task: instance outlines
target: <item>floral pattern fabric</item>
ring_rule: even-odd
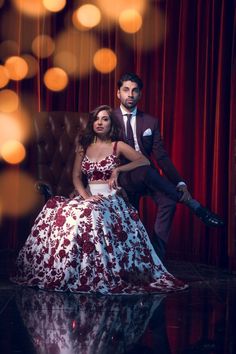
[[[30,234],[19,254],[16,264],[16,273],[12,280],[18,284],[36,286],[42,289],[88,293],[113,294],[130,294],[166,292],[184,289],[188,286],[170,274],[163,265],[157,256],[152,246],[147,233],[135,209],[129,204],[114,190],[110,191],[107,184],[99,185],[102,197],[99,201],[84,200],[79,195],[74,198],[67,198],[58,196],[50,198],[36,219]],[[98,193],[93,191],[93,185],[89,184],[93,195]]]
[[[120,163],[120,162],[119,158],[114,154],[110,154],[112,155],[109,155],[105,158],[97,162],[94,162],[89,159],[87,155],[86,154],[82,162],[82,172],[86,175],[89,182],[101,180],[106,181],[111,177],[112,170],[117,167]]]
[[[165,295],[161,294],[157,294],[148,296],[101,296],[70,293],[61,293],[41,291],[28,288],[22,288],[22,291],[16,293],[16,301],[22,320],[37,353],[64,354],[90,354],[94,353],[99,354],[121,354],[133,352],[136,344],[144,336],[149,324],[150,319],[155,315],[155,318],[162,317],[162,313],[165,302]],[[162,331],[165,336],[165,327],[160,320],[160,325],[157,332]]]

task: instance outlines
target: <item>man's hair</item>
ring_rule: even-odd
[[[140,77],[136,74],[131,72],[127,72],[122,75],[117,83],[118,90],[122,86],[125,81],[129,81],[137,83],[139,90],[142,90],[143,86],[143,83]]]

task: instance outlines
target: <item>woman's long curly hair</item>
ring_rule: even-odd
[[[86,151],[89,145],[93,143],[96,137],[96,133],[94,131],[93,126],[94,122],[96,119],[99,112],[105,110],[108,114],[111,120],[111,128],[107,138],[111,140],[112,141],[117,141],[121,139],[121,127],[119,123],[116,118],[112,115],[112,109],[110,106],[106,105],[101,105],[89,113],[89,118],[88,123],[86,127],[83,131],[79,133],[77,140],[77,146],[78,144],[82,148],[84,152]]]

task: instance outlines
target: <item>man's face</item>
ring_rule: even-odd
[[[127,110],[128,111],[132,111],[135,106],[136,108],[136,106],[139,101],[141,97],[141,92],[137,84],[137,83],[130,81],[124,81],[123,84],[117,92],[117,96],[120,101],[123,108]]]

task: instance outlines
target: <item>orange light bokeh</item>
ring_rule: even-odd
[[[99,71],[103,73],[108,73],[115,69],[115,68],[117,64],[117,58],[115,53],[111,50],[107,48],[102,48],[95,53],[93,61],[94,63],[95,68]]]
[[[102,13],[108,17],[113,20],[118,20],[119,17],[122,12],[128,9],[132,9],[137,11],[142,15],[146,9],[149,3],[145,0],[114,0],[116,1],[108,0],[95,0],[95,4],[101,9]]]
[[[101,13],[99,9],[99,8],[94,5],[90,4],[86,4],[81,6],[76,10],[75,11],[75,15],[77,18],[79,23],[83,25],[82,26],[89,28],[95,27],[100,22],[101,18]]]
[[[40,35],[36,37],[35,38],[32,43],[32,50],[35,55],[39,58],[45,58],[51,56],[55,49],[55,44],[51,37],[47,35]]]
[[[62,10],[65,6],[66,4],[66,0],[43,0],[43,5],[48,11],[53,12],[58,12]]]
[[[75,73],[77,69],[77,60],[76,56],[73,53],[69,52],[64,51],[57,53],[54,57],[54,65],[59,67],[63,67],[65,68],[68,75],[73,75],[74,71]]]
[[[10,79],[17,81],[19,81],[23,79],[27,74],[28,70],[28,66],[25,60],[22,58],[18,56],[13,56],[5,60],[5,66],[8,71]]]
[[[14,216],[20,216],[25,215],[31,211],[39,201],[39,195],[35,189],[35,182],[32,177],[25,173],[18,170],[13,170],[9,169],[0,174],[0,185],[1,205],[1,209],[2,215]]]
[[[7,141],[1,145],[0,150],[0,154],[5,161],[11,164],[17,164],[23,161],[26,155],[26,151],[24,145],[18,141],[16,140],[9,140]]]
[[[0,148],[7,140],[11,139],[22,140],[23,136],[23,130],[21,125],[20,122],[11,115],[3,114],[0,113]]]
[[[40,17],[45,15],[49,13],[48,12],[44,5],[42,0],[12,0],[12,2],[16,9],[24,15],[32,17]]]
[[[36,58],[31,55],[27,54],[23,54],[22,57],[26,62],[28,66],[28,70],[27,74],[25,78],[30,78],[34,77],[37,74],[38,70],[38,62]]]
[[[17,94],[13,91],[9,89],[5,89],[1,91],[0,92],[0,111],[5,113],[9,113],[13,112],[17,110],[19,105],[19,98]]]
[[[80,31],[86,31],[90,30],[90,28],[82,25],[79,20],[77,14],[77,10],[76,10],[74,11],[73,12],[71,17],[72,21],[72,22],[75,28],[79,30]]]
[[[93,57],[95,53],[98,48],[97,40],[94,34],[90,32],[79,32],[76,30],[71,28],[66,31],[61,33],[56,40],[56,49],[54,55],[54,65],[59,67],[66,71],[69,75],[77,77],[81,77],[89,73],[93,67]],[[73,58],[71,63],[70,58]],[[62,55],[59,53],[65,53]]]
[[[139,49],[143,51],[148,51],[158,47],[163,43],[164,38],[166,34],[166,30],[165,19],[161,11],[154,9],[150,9],[144,14],[142,26],[138,32],[134,34],[136,40],[134,40],[133,36],[129,36],[125,35],[124,38],[127,44],[136,49]]]
[[[13,113],[0,113],[0,148],[6,141],[11,140],[16,140],[22,142],[26,141],[30,136],[32,132],[32,121],[26,111],[22,108],[19,110]]]
[[[47,70],[44,76],[44,82],[47,88],[52,91],[60,91],[64,89],[67,86],[68,82],[68,77],[66,72],[62,69],[57,67],[54,67]]]
[[[139,31],[142,25],[142,18],[141,16],[136,10],[132,9],[129,9],[122,11],[119,17],[119,24],[121,28],[124,32],[131,33],[135,33]]]
[[[8,83],[9,81],[9,77],[7,69],[2,65],[0,65],[0,88],[1,88],[5,87]]]

